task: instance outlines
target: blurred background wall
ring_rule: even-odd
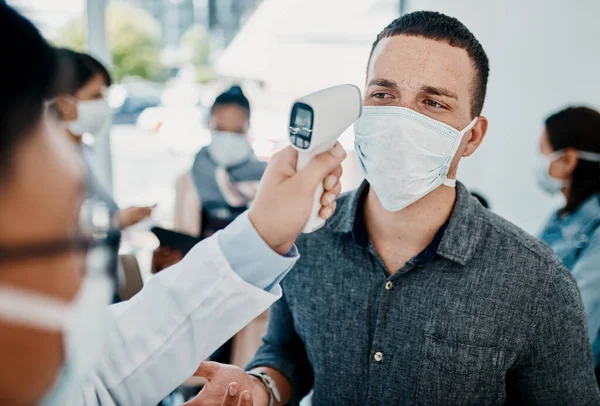
[[[489,199],[494,210],[534,234],[559,201],[544,196],[535,186],[533,172],[537,159],[537,141],[545,116],[571,103],[600,107],[600,54],[598,50],[600,1],[591,0],[566,1],[562,0],[496,1],[464,0],[93,0],[93,9],[85,0],[55,0],[49,3],[32,0],[8,0],[36,22],[48,38],[58,45],[89,50],[102,58],[98,34],[89,39],[90,21],[97,23],[104,8],[106,55],[116,81],[109,96],[115,113],[110,139],[112,154],[99,153],[98,165],[114,178],[114,192],[121,205],[159,203],[155,220],[168,224],[172,214],[175,177],[188,168],[195,152],[211,140],[206,125],[207,110],[218,92],[232,83],[240,83],[252,102],[252,135],[255,151],[265,159],[286,143],[286,129],[290,104],[296,97],[326,86],[347,82],[363,86],[367,58],[372,42],[381,29],[400,14],[422,9],[435,10],[457,17],[475,33],[489,55],[491,69],[487,100],[484,110],[490,121],[489,134],[477,154],[463,161],[459,178]],[[360,182],[361,175],[352,152],[346,166],[345,188],[352,188]],[[341,137],[345,147],[353,150],[353,136],[351,129]],[[99,149],[102,139],[90,143],[90,150]]]
[[[495,1],[455,0],[450,2],[439,0],[408,0],[403,2],[404,12],[423,9],[439,11],[456,17],[474,32],[488,54],[491,68],[487,100],[484,110],[490,121],[489,132],[480,150],[473,157],[463,161],[460,178],[470,186],[483,192],[490,200],[495,211],[529,231],[536,233],[550,212],[561,201],[552,201],[536,187],[533,176],[538,150],[537,141],[545,116],[569,104],[582,104],[600,109],[599,51],[600,25],[597,20],[600,13],[600,2],[593,0],[565,1],[561,0]]]

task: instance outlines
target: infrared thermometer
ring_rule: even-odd
[[[291,144],[298,152],[297,171],[305,167],[314,156],[329,150],[335,145],[338,138],[361,114],[362,106],[361,92],[357,86],[345,84],[324,89],[305,96],[295,101],[291,110],[289,134]],[[305,233],[310,233],[319,229],[325,224],[325,220],[320,218],[319,213],[321,206],[321,198],[324,191],[322,181],[315,192],[310,218],[303,231]]]

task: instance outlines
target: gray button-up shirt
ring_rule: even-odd
[[[313,387],[313,405],[498,405],[509,404],[548,405],[600,405],[600,396],[594,376],[584,312],[575,282],[551,250],[518,228],[483,208],[461,183],[457,185],[457,202],[446,227],[428,248],[390,276],[365,232],[361,237],[363,201],[369,186],[365,184],[357,191],[339,198],[337,213],[322,230],[300,238],[297,244],[302,256],[296,266],[283,282],[284,297],[273,305],[264,344],[248,367],[269,366],[281,371],[292,383],[295,404]]]

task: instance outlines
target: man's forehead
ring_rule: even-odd
[[[473,80],[475,71],[466,50],[451,46],[443,42],[415,36],[399,35],[382,39],[375,48],[371,57],[367,74],[367,84],[374,78],[380,78],[392,80],[402,86],[418,88],[425,86],[442,86],[459,94],[463,92],[469,92],[469,87]]]

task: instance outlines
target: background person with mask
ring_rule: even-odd
[[[32,24],[6,5],[0,3],[0,35],[12,39],[5,44],[2,55],[12,62],[5,66],[6,81],[0,100],[0,260],[0,355],[3,365],[0,375],[0,404],[13,406],[45,404],[56,405],[153,405],[192,374],[204,358],[279,297],[279,281],[298,258],[293,243],[309,216],[315,188],[327,175],[339,177],[344,153],[340,146],[319,156],[300,172],[294,171],[296,155],[292,148],[286,149],[274,157],[252,207],[222,232],[197,245],[174,269],[152,278],[132,300],[106,308],[115,272],[116,239],[89,214],[87,203],[80,211],[85,195],[85,169],[66,137],[59,119],[52,110],[56,104],[46,102],[56,93],[57,55]],[[336,204],[328,204],[319,212],[324,218],[333,213]],[[340,186],[338,182],[328,193],[338,195]]]
[[[100,182],[95,174],[89,158],[83,151],[82,137],[85,132],[95,136],[110,125],[112,112],[106,98],[107,89],[112,83],[110,75],[106,68],[98,61],[89,55],[66,49],[58,49],[59,57],[69,64],[69,70],[62,73],[69,75],[64,81],[66,87],[56,99],[57,108],[66,126],[67,135],[74,143],[81,154],[88,170],[88,196],[101,201],[107,205],[116,224],[122,229],[134,225],[150,216],[152,211],[151,207],[131,207],[121,210],[111,195]]]
[[[246,209],[254,197],[258,183],[266,167],[265,163],[258,160],[247,138],[247,134],[250,124],[250,104],[239,86],[233,86],[227,91],[218,96],[212,106],[208,125],[212,134],[211,144],[199,151],[196,156],[191,170],[178,177],[175,187],[174,229],[179,232],[202,238],[206,238],[227,225]],[[171,247],[161,246],[155,252],[153,256],[152,272],[155,273],[181,260],[183,253]]]
[[[474,154],[485,137],[488,121],[482,114],[490,65],[482,45],[459,20],[439,13],[423,11],[405,14],[384,28],[375,40],[369,57],[362,114],[354,126],[356,149],[367,179],[357,190],[339,198],[336,214],[320,231],[299,237],[297,244],[303,255],[283,284],[283,298],[271,307],[265,342],[247,368],[252,376],[233,366],[205,362],[197,373],[209,379],[204,389],[189,405],[218,406],[230,381],[253,393],[255,406],[296,404],[312,389],[314,406],[379,405],[600,405],[600,393],[595,381],[583,307],[575,284],[568,271],[547,246],[483,207],[456,178],[461,160]]]
[[[266,167],[266,163],[258,160],[248,139],[248,132],[250,125],[250,104],[239,86],[233,86],[215,99],[210,112],[209,125],[212,135],[212,142],[197,153],[190,172],[185,173],[177,180],[174,225],[176,231],[204,238],[225,227],[246,210],[255,196],[258,184]],[[266,311],[247,326],[213,355],[212,360],[243,366],[250,360],[262,342],[261,337],[265,332],[268,315]],[[167,247],[161,247],[155,252],[153,267],[155,271],[179,261],[183,254]]]
[[[600,112],[584,107],[569,107],[552,115],[546,119],[544,129],[540,137],[540,151],[542,155],[537,174],[539,186],[550,195],[562,193],[566,200],[566,205],[551,216],[539,237],[551,247],[576,279],[588,318],[588,331],[593,350],[596,368],[600,366]]]
[[[209,125],[212,135],[212,143],[199,151],[195,158],[191,171],[183,175],[177,180],[174,230],[204,238],[223,228],[232,221],[249,206],[255,195],[257,186],[267,165],[258,160],[247,137],[247,133],[250,125],[250,104],[239,86],[233,86],[216,98],[210,112]]]

